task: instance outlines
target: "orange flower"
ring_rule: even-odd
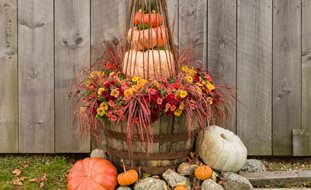
[[[157,104],[160,105],[162,104],[163,99],[159,97],[157,99]]]

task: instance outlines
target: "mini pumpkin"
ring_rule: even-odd
[[[188,190],[187,186],[181,185],[179,185],[175,187],[174,190]]]
[[[114,190],[117,185],[117,169],[113,166],[111,162],[107,160],[99,158],[86,158],[83,160],[81,160],[75,163],[73,167],[70,170],[68,174],[68,190],[79,190],[83,189],[92,190]]]
[[[170,51],[166,50],[148,50],[144,52],[142,51],[131,50],[126,52],[124,56],[123,67],[123,71],[127,76],[131,77],[138,76],[149,80],[153,80],[162,77],[168,78],[175,75],[175,64],[174,60],[173,55]]]
[[[153,12],[154,13],[142,13],[142,10],[138,10],[140,11],[136,12],[134,19],[134,24],[137,25],[142,24],[151,25],[152,27],[156,27],[161,25],[163,20],[161,15],[157,13]]]
[[[209,166],[203,165],[198,166],[195,170],[195,177],[200,180],[205,180],[211,177],[213,172],[211,168]]]
[[[130,43],[132,48],[138,50],[150,49],[156,47],[161,47],[167,45],[168,41],[168,35],[167,28],[163,26],[158,26],[160,27],[146,29],[144,30],[140,30],[136,27],[131,28],[128,33],[128,37],[127,38]]]
[[[117,176],[117,180],[120,186],[128,186],[134,184],[138,179],[138,175],[137,171],[133,169],[131,170],[126,170],[125,165],[123,160],[122,159],[123,169],[125,171]]]

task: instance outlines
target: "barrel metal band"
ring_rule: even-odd
[[[153,138],[153,142],[172,142],[179,141],[188,140],[189,136],[188,132],[184,133],[182,133],[166,135],[154,135]],[[108,129],[104,129],[105,136],[108,137],[121,140],[123,141],[127,141],[127,137],[125,133],[112,131]],[[133,134],[133,141],[142,141],[139,134]],[[190,137],[193,138],[193,135]]]
[[[141,160],[172,160],[176,159],[183,158],[187,157],[188,155],[192,150],[192,149],[185,150],[177,152],[172,152],[154,153],[135,152],[134,152],[130,155],[128,151],[117,150],[109,147],[107,147],[106,150],[106,152],[112,156],[124,159]]]

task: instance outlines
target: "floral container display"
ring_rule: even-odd
[[[188,154],[193,150],[194,140],[197,131],[212,123],[217,119],[228,117],[229,94],[226,88],[215,85],[213,79],[206,71],[194,67],[198,62],[191,58],[191,48],[179,53],[174,45],[168,20],[167,5],[165,0],[133,0],[130,9],[130,17],[125,43],[118,40],[106,44],[106,50],[101,58],[96,61],[90,69],[85,69],[79,74],[75,92],[81,97],[81,104],[76,114],[80,122],[80,130],[90,134],[97,139],[105,139],[106,145],[105,150],[113,164],[120,167],[120,159],[124,160],[126,167],[140,169],[145,172],[153,174],[160,174],[168,168],[172,168],[185,161]]]

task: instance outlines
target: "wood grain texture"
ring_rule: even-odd
[[[173,41],[176,46],[178,46],[179,38],[179,0],[169,0],[168,2],[167,0],[168,9],[168,13],[170,25],[172,32]]]
[[[302,0],[302,128],[311,131],[311,117],[310,119],[311,113],[311,20],[310,22],[311,14],[311,0]]]
[[[18,46],[19,52],[18,56],[19,90],[19,152],[23,153],[32,152],[49,153],[54,152],[54,67],[53,20],[53,0],[28,0],[28,1],[18,1]]]
[[[0,0],[0,65],[1,69],[0,70],[0,153],[18,153],[18,104],[17,81],[17,0]]]
[[[181,51],[188,47],[193,46],[193,60],[200,60],[204,69],[206,69],[207,65],[207,19],[206,15],[207,11],[207,0],[179,0],[179,50]]]
[[[273,9],[273,91],[273,155],[292,155],[292,142],[291,133],[293,128],[301,128],[301,0],[275,0]]]
[[[249,155],[271,155],[271,134],[272,104],[272,47],[272,0],[238,0],[238,22],[237,41],[238,45],[237,56],[237,97],[238,101],[237,108],[237,133],[245,144],[248,150]]]
[[[115,1],[109,0],[91,0],[91,63],[101,56],[104,50],[104,42],[109,41],[115,38],[120,38],[125,36],[125,32],[128,14],[129,10],[129,5],[128,7],[129,0],[119,0]]]
[[[84,66],[90,66],[90,0],[55,0],[55,98],[55,152],[59,153],[62,152],[90,152],[90,140],[89,136],[80,136],[77,132],[78,126],[73,126],[76,128],[72,128],[74,112],[78,102],[76,99],[69,99],[70,89],[75,81],[75,78],[80,69]]]
[[[236,0],[208,0],[208,46],[208,70],[212,75],[216,83],[223,84],[228,84],[232,88],[236,89],[236,52],[237,54],[236,47],[237,44],[236,39],[236,11],[237,9]],[[236,105],[232,105],[231,114],[232,120],[230,126],[224,126],[231,130],[231,131],[236,132]],[[223,123],[217,123],[218,125],[223,126]],[[236,92],[234,95],[236,96]]]

